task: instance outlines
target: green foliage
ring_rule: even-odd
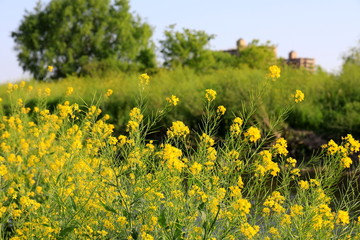
[[[264,44],[259,44],[259,40],[254,39],[246,48],[240,50],[239,59],[239,63],[243,65],[246,65],[253,69],[266,69],[268,66],[276,63],[276,53],[275,51],[276,47],[269,42],[267,42]]]
[[[183,32],[175,31],[175,25],[172,25],[164,32],[165,36],[165,40],[160,40],[161,48],[161,52],[164,57],[164,66],[172,68],[180,66],[185,66],[193,68],[198,70],[202,69],[206,69],[214,64],[214,58],[211,51],[207,49],[210,40],[214,38],[214,35],[210,35],[203,31],[192,30],[184,28]]]
[[[359,41],[357,46],[351,48],[348,53],[343,56],[344,64],[343,66],[347,66],[345,65],[350,64],[360,65],[360,41]]]
[[[312,73],[307,71],[284,66],[281,69],[281,77],[276,81],[271,83],[266,90],[271,92],[262,98],[261,108],[256,117],[261,122],[268,119],[281,110],[284,100],[291,99],[289,92],[293,93],[298,89],[304,91],[305,99],[301,104],[297,104],[285,122],[292,128],[314,131],[325,136],[334,137],[348,133],[360,136],[359,108],[360,94],[359,82],[360,78],[360,67],[349,63],[338,76],[319,71]],[[160,107],[166,98],[174,94],[180,98],[180,102],[175,111],[167,115],[162,124],[169,123],[175,120],[181,120],[188,123],[195,130],[201,120],[201,103],[202,89],[211,88],[218,91],[221,102],[228,110],[223,122],[229,122],[233,112],[237,114],[241,105],[249,105],[251,97],[246,90],[255,88],[262,84],[260,80],[266,75],[266,71],[246,68],[229,68],[210,70],[202,73],[190,68],[177,68],[173,70],[160,69],[156,74],[151,74],[152,86],[149,98],[148,112]],[[117,126],[125,124],[127,112],[135,103],[133,97],[137,86],[136,81],[138,73],[121,73],[115,71],[83,77],[69,77],[60,82],[32,83],[35,88],[29,100],[36,98],[37,88],[52,88],[51,100],[54,106],[59,102],[69,86],[74,87],[74,96],[79,96],[86,102],[91,102],[95,93],[103,93],[109,88],[114,89],[114,95],[103,108],[111,115],[112,123]],[[0,86],[0,94],[3,98],[4,106],[8,106],[12,100],[7,98],[6,86]],[[159,125],[159,131],[163,130]]]
[[[48,5],[44,6],[39,2],[33,12],[27,12],[17,30],[12,33],[18,54],[18,59],[24,71],[30,71],[36,79],[44,79],[47,74],[47,66],[54,66],[53,78],[65,77],[70,74],[82,74],[110,69],[133,70],[153,68],[155,63],[155,56],[153,52],[153,47],[149,42],[152,32],[151,26],[142,22],[138,16],[133,16],[129,11],[129,0],[118,0],[114,1],[106,0],[99,1],[95,0],[52,0]]]
[[[225,52],[219,51],[215,51],[212,53],[216,64],[212,67],[215,69],[222,69],[232,67],[230,68],[235,68],[239,66],[239,64],[238,57]]]

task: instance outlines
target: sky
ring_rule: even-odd
[[[180,31],[184,28],[196,30],[202,30],[210,34],[214,34],[216,38],[210,41],[210,48],[214,50],[222,50],[234,48],[237,40],[242,37],[247,43],[257,38],[262,44],[268,41],[277,46],[278,57],[287,58],[290,51],[295,50],[299,57],[315,58],[317,64],[330,73],[341,70],[342,56],[348,52],[351,47],[357,46],[360,39],[360,0],[228,0],[130,0],[131,12],[138,15],[154,28],[153,40],[159,47],[159,40],[165,39],[163,33],[169,25],[176,24],[176,29]],[[38,0],[0,0],[0,83],[17,81],[29,77],[29,73],[23,73],[22,69],[17,62],[14,41],[10,36],[12,31],[16,30],[24,16],[25,10],[32,11]],[[42,0],[44,4],[50,0]]]

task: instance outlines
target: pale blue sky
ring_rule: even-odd
[[[130,0],[132,10],[138,14],[154,28],[153,40],[158,44],[158,40],[163,39],[163,30],[171,24],[177,24],[177,29],[188,28],[198,30],[204,30],[210,34],[215,34],[216,38],[211,41],[211,48],[217,50],[233,48],[237,39],[242,38],[249,42],[253,39],[259,39],[261,43],[269,40],[278,46],[278,56],[287,57],[289,51],[295,50],[299,57],[311,57],[316,59],[316,63],[328,71],[335,71],[339,69],[342,63],[341,56],[357,43],[360,38],[360,0],[246,0],[166,0]],[[10,36],[11,31],[15,30],[20,23],[26,9],[32,11],[38,0],[0,0],[0,83],[18,80],[25,75],[17,63],[13,40]],[[42,0],[46,3],[50,0]]]

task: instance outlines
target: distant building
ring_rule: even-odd
[[[287,64],[296,68],[303,68],[309,71],[315,71],[315,59],[313,58],[298,58],[297,54],[295,51],[291,51],[287,60],[286,61]]]
[[[228,53],[232,55],[238,56],[240,55],[240,51],[246,48],[247,46],[247,45],[244,39],[240,38],[240,39],[236,41],[236,48],[232,49],[224,50],[222,51]]]
[[[224,52],[228,53],[232,55],[239,56],[241,51],[242,50],[248,47],[245,40],[241,38],[236,41],[236,48],[226,50],[222,50],[222,52]],[[275,55],[276,57],[277,55],[277,50],[275,46],[267,46],[270,48],[274,51]]]
[[[315,71],[315,59],[313,58],[298,58],[297,54],[294,50],[289,53],[289,57],[285,61],[286,64],[292,66],[296,68],[303,68],[309,71]],[[231,55],[240,56],[241,52],[241,50],[246,49],[247,45],[244,39],[240,38],[240,39],[236,41],[236,48],[226,50],[222,50],[222,52],[225,52],[231,54]],[[274,46],[269,46],[269,48],[272,48],[275,54],[276,57],[277,55],[277,48]]]

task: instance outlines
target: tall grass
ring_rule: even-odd
[[[284,99],[289,98],[288,92],[302,89],[306,93],[306,101],[300,106],[296,106],[287,119],[285,123],[291,127],[299,129],[311,130],[323,135],[339,139],[341,135],[351,132],[356,136],[360,135],[359,104],[360,89],[357,83],[360,75],[359,66],[347,64],[339,75],[333,75],[320,71],[313,73],[301,70],[284,67],[280,79],[266,88],[268,98],[262,98],[261,109],[255,117],[267,122],[271,115],[281,111]],[[148,95],[149,102],[147,110],[153,111],[159,107],[163,99],[171,94],[175,94],[183,99],[189,100],[180,104],[176,111],[170,114],[163,120],[162,125],[177,119],[186,120],[193,129],[198,127],[202,112],[201,105],[199,99],[202,89],[209,87],[218,91],[221,95],[222,103],[229,109],[225,117],[224,123],[229,123],[233,113],[238,114],[239,105],[249,105],[251,101],[249,91],[258,87],[261,79],[265,75],[265,71],[246,69],[226,69],[216,70],[199,74],[188,68],[179,68],[172,71],[160,70],[152,76],[153,82],[152,88]],[[137,74],[126,74],[117,72],[103,75],[80,78],[70,77],[58,82],[48,83],[31,83],[36,88],[52,88],[52,93],[49,102],[56,106],[56,102],[61,102],[62,96],[68,86],[72,86],[74,90],[73,99],[80,97],[87,103],[93,101],[97,93],[103,92],[109,88],[114,90],[114,95],[111,101],[106,103],[102,106],[113,118],[113,124],[120,126],[126,123],[126,113],[134,103]],[[9,105],[6,95],[6,85],[0,87],[0,95],[3,99],[4,105]],[[30,97],[36,99],[36,90]]]

